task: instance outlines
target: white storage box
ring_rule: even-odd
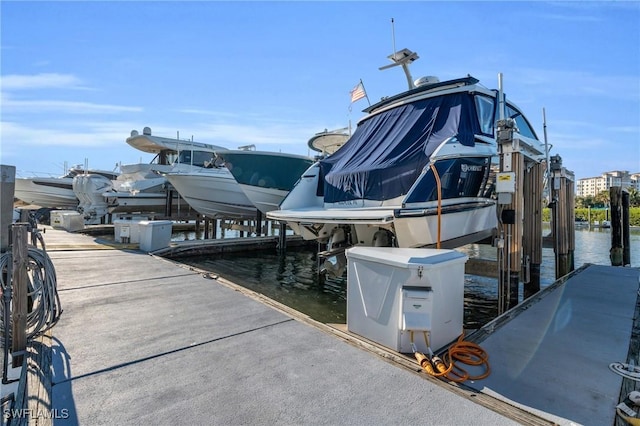
[[[78,212],[69,212],[62,215],[62,227],[68,231],[72,232],[84,229],[85,225],[84,224],[84,219],[82,215]]]
[[[116,242],[121,243],[127,243],[136,244],[140,242],[140,223],[143,221],[135,220],[113,220],[114,228],[114,237]]]
[[[168,246],[171,239],[172,227],[172,222],[167,220],[160,220],[156,221],[140,221],[140,250],[148,252],[154,251]]]
[[[463,333],[464,307],[464,265],[469,257],[453,250],[379,247],[353,247],[345,251],[348,263],[347,288],[347,330],[353,332],[401,353],[412,353],[410,331],[414,333],[414,342],[418,350],[423,352],[427,350],[423,332],[428,330],[431,349],[435,352],[457,339]]]
[[[55,229],[65,229],[63,226],[63,215],[69,213],[78,213],[77,211],[73,210],[52,210],[50,213],[50,225]]]

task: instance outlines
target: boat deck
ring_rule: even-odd
[[[272,219],[297,222],[330,223],[342,223],[346,221],[353,223],[376,225],[387,224],[393,222],[394,216],[394,209],[387,207],[359,207],[361,208],[339,209],[309,209],[287,210],[274,210],[266,215]]]
[[[88,236],[47,229],[45,241],[56,270],[63,312],[50,341],[52,410],[67,410],[68,416],[56,419],[55,424],[459,424],[490,425],[579,423],[596,425],[613,424],[622,379],[607,369],[610,362],[627,360],[638,288],[639,269],[589,266],[523,305],[473,335],[489,353],[492,371],[490,378],[460,387],[425,375],[409,357],[386,350],[349,333],[314,321],[260,295],[215,276],[135,250],[93,250],[100,243]]]

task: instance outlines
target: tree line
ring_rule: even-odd
[[[579,197],[575,197],[575,208],[605,208],[609,206],[610,202],[610,194],[609,190],[604,190],[593,196]],[[634,188],[628,188],[630,207],[640,207],[640,192]]]

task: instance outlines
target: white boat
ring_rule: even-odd
[[[319,152],[322,157],[332,154],[345,144],[351,135],[345,132],[349,129],[345,128],[339,129],[330,131],[326,129],[324,131],[317,133],[308,140],[308,147],[313,150]]]
[[[196,168],[189,170],[173,171],[166,174],[166,178],[191,207],[204,216],[215,219],[247,219],[256,217],[257,209],[246,196],[229,170],[221,165],[211,165],[210,167]]]
[[[388,57],[397,65],[401,65],[407,76],[409,90],[387,98],[365,109],[367,115],[360,120],[352,137],[333,154],[319,161],[302,174],[299,182],[282,202],[279,209],[267,213],[267,218],[285,222],[300,236],[327,244],[327,253],[338,252],[352,245],[411,247],[440,246],[448,249],[481,240],[491,235],[497,224],[494,184],[498,161],[494,126],[498,118],[498,91],[486,89],[472,76],[441,82],[436,77],[424,77],[413,82],[407,65],[418,57],[414,52],[404,49]],[[514,119],[520,135],[534,146],[540,146],[534,131],[522,112],[512,102],[504,101],[506,116]]]
[[[14,197],[26,203],[35,205],[46,208],[75,209],[78,205],[79,201],[73,190],[73,180],[75,176],[87,174],[97,175],[109,180],[117,178],[118,172],[99,170],[86,170],[81,166],[75,166],[70,168],[65,175],[58,177],[42,177],[16,178]]]
[[[79,176],[74,179],[74,190],[80,202],[79,209],[84,215],[86,223],[99,223],[104,214],[125,213],[158,214],[169,216],[178,213],[179,209],[187,210],[189,206],[170,186],[163,174],[173,170],[189,170],[202,167],[213,161],[215,151],[224,148],[191,140],[185,140],[154,136],[149,127],[145,127],[141,136],[135,129],[126,141],[129,145],[141,151],[156,155],[151,162],[125,165],[120,166],[120,174],[116,180],[109,180],[97,175]]]
[[[277,208],[299,179],[302,173],[314,163],[314,159],[307,156],[277,152],[259,151],[247,149],[240,150],[230,150],[218,152],[218,156],[223,160],[226,168],[230,171],[244,193],[253,205],[264,214]],[[347,140],[345,134],[343,140]]]

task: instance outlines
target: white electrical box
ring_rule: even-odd
[[[74,210],[52,210],[50,213],[50,225],[55,229],[64,229],[64,215],[70,213],[74,213],[78,214],[78,212]]]
[[[355,247],[346,250],[348,264],[347,285],[347,330],[401,353],[412,353],[410,337],[412,333],[417,350],[424,352],[428,350],[423,333],[428,332],[431,349],[435,352],[457,339],[463,333],[464,309],[464,265],[469,257],[454,250],[378,247]]]
[[[67,212],[62,215],[62,227],[68,231],[73,232],[83,230],[85,226],[83,217],[77,210],[72,212]]]
[[[515,172],[501,172],[497,173],[496,186],[496,193],[515,193],[516,188],[515,187],[515,183],[516,179]]]
[[[433,307],[432,303],[433,299],[433,290],[429,287],[422,288],[418,287],[402,287],[402,307],[401,330],[427,331],[431,329],[431,314]]]
[[[171,240],[172,226],[172,222],[168,220],[158,220],[154,221],[140,221],[140,250],[148,252],[151,252],[168,246]]]
[[[114,235],[115,241],[119,243],[132,244],[138,244],[140,241],[140,223],[143,221],[137,220],[113,220],[114,230]]]

